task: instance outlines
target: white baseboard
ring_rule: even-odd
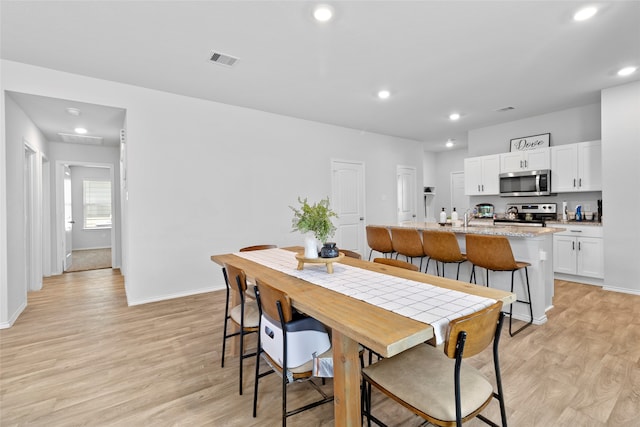
[[[561,273],[554,273],[554,279],[567,281],[585,284],[597,286],[604,286],[604,279],[593,278],[582,276],[572,275]]]
[[[542,325],[546,323],[548,319],[546,315],[544,315],[544,316],[536,318],[534,318],[532,323],[535,325]],[[530,318],[528,315],[522,315],[514,313],[513,314],[513,319],[515,319],[520,320],[525,322],[529,322]],[[508,316],[508,311],[507,314]],[[507,320],[506,318],[505,321]]]
[[[629,294],[634,295],[640,295],[640,290],[625,288],[616,287],[610,286],[603,286],[603,290],[617,292]]]
[[[112,247],[110,246],[107,246],[103,247],[98,247],[80,248],[74,248],[73,251],[93,250],[104,249],[112,249]]]
[[[133,306],[162,301],[194,295],[211,292],[222,289],[220,288],[209,287],[183,292],[156,296],[149,298],[137,300],[131,300],[127,297],[128,306]]]
[[[25,300],[23,304],[16,311],[7,322],[0,322],[0,329],[6,329],[12,327],[15,322],[21,313],[23,312],[27,305],[27,301]]]

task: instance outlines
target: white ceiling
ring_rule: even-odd
[[[87,136],[102,137],[101,145],[108,146],[119,146],[120,140],[120,130],[124,127],[125,109],[66,100],[14,92],[7,93],[36,124],[48,141],[57,142],[62,142],[63,140],[59,133],[70,135],[75,135],[74,128],[83,127],[88,130]],[[74,108],[80,111],[80,116],[73,116],[67,113],[67,108]]]
[[[314,1],[44,1],[1,1],[1,58],[315,121],[423,141],[427,149],[440,150],[447,138],[455,138],[460,146],[465,144],[467,130],[599,101],[601,89],[640,79],[640,72],[623,79],[615,71],[626,65],[640,66],[640,1],[331,1],[336,19],[322,25],[311,18]],[[579,7],[589,4],[599,5],[599,13],[589,22],[573,22],[572,15]],[[208,57],[213,50],[240,58],[231,68],[208,62]],[[393,96],[384,102],[374,96],[380,88],[388,88]],[[463,116],[458,122],[448,121],[448,115],[455,110]],[[507,112],[496,111],[509,106],[516,108]]]

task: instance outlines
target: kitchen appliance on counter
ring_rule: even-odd
[[[551,170],[538,170],[522,172],[515,172],[503,173],[499,175],[500,196],[544,196],[551,195]]]
[[[546,227],[545,221],[557,219],[557,203],[529,203],[527,204],[507,204],[507,206],[505,218],[498,219],[494,219],[494,225],[509,225]]]
[[[482,203],[477,205],[476,205],[474,209],[475,211],[475,216],[478,218],[493,218],[494,214],[494,204]]]

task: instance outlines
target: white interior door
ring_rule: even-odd
[[[465,212],[470,207],[469,204],[470,204],[469,197],[465,195],[465,182],[464,171],[458,172],[451,172],[451,206],[449,212],[453,212],[453,208],[455,207],[458,214],[459,219],[462,219]]]
[[[398,223],[402,224],[414,221],[417,219],[416,208],[417,192],[416,194],[416,168],[407,166],[397,166],[397,209]]]
[[[64,249],[64,265],[63,270],[67,270],[71,266],[72,244],[72,234],[74,221],[72,215],[72,206],[71,171],[68,165],[64,165],[63,193],[64,203]]]
[[[34,191],[33,184],[34,166],[33,161],[35,153],[29,146],[25,145],[24,154],[24,179],[23,183],[24,201],[24,233],[25,239],[24,243],[25,253],[25,282],[29,290],[33,289],[34,257],[34,250],[33,243],[34,231],[33,227],[34,221]]]
[[[337,228],[335,239],[338,247],[364,254],[364,227],[365,223],[364,208],[365,204],[364,195],[364,164],[359,162],[332,160],[331,164],[332,172],[332,191],[331,206],[338,216],[335,223]]]

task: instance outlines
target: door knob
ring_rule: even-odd
[[[68,223],[73,224],[75,224],[75,221],[73,220],[69,221],[68,222]]]

